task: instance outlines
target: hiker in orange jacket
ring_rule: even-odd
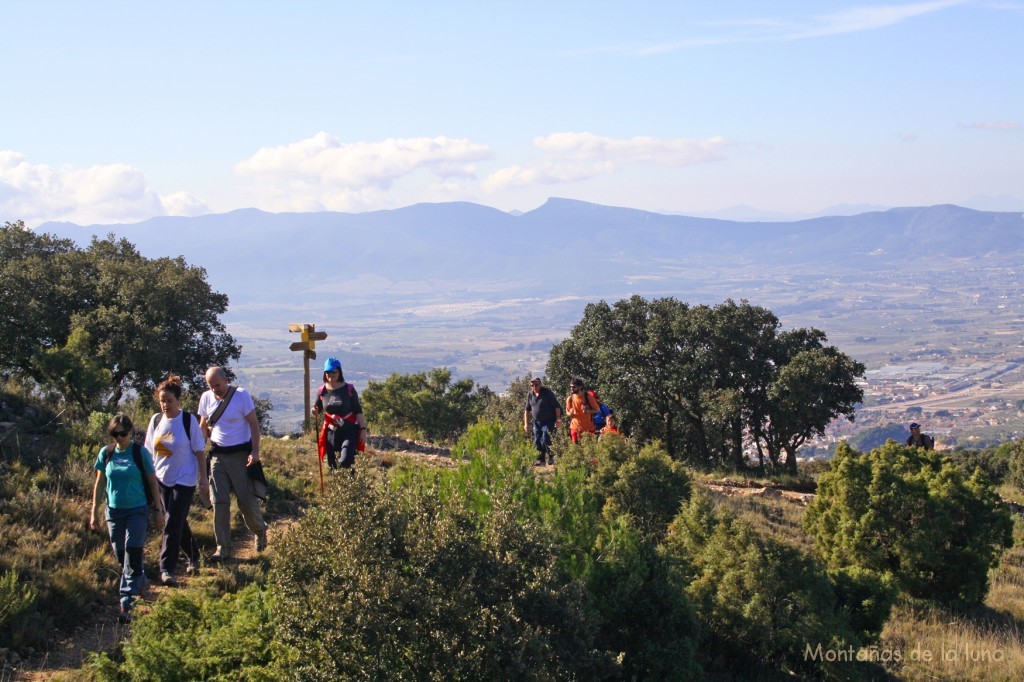
[[[599,412],[599,406],[593,395],[584,390],[582,380],[574,379],[571,383],[569,396],[566,402],[565,414],[571,418],[570,427],[570,436],[573,443],[577,443],[582,432],[596,433],[593,419],[593,415]]]

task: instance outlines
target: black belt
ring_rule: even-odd
[[[224,446],[214,443],[213,443],[209,453],[212,455],[223,455],[243,452],[248,453],[252,451],[252,441],[229,446]]]

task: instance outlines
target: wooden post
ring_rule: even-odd
[[[309,431],[309,422],[311,410],[310,389],[310,351],[303,352],[304,380],[304,407],[303,432]]]
[[[301,341],[293,342],[290,346],[290,351],[303,351],[304,383],[304,409],[303,428],[304,432],[309,430],[309,421],[311,408],[310,391],[310,360],[316,360],[315,344],[316,340],[323,340],[327,338],[326,332],[316,332],[314,324],[300,323],[289,324],[289,331],[301,333]]]

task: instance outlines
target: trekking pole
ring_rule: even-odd
[[[322,495],[324,492],[323,462],[319,452],[319,434],[320,430],[319,425],[319,417],[318,413],[315,413],[314,420],[315,427],[314,434],[314,439],[317,444],[317,448],[316,452],[319,466],[319,474],[321,493]]]

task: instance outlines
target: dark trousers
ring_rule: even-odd
[[[537,461],[543,463],[546,459],[548,463],[553,463],[553,457],[550,452],[551,440],[551,435],[554,430],[554,423],[544,423],[534,420],[533,423],[533,443],[538,452],[538,456]]]
[[[166,521],[163,531],[159,562],[159,569],[174,575],[180,552],[184,552],[187,559],[195,566],[199,566],[199,553],[197,543],[191,531],[187,518],[196,486],[177,485],[170,487],[160,484],[160,488],[166,511]]]
[[[350,468],[354,463],[356,456],[359,433],[359,425],[348,422],[344,422],[342,426],[332,430],[328,428],[326,443],[326,453],[328,464],[331,469],[342,468]]]

